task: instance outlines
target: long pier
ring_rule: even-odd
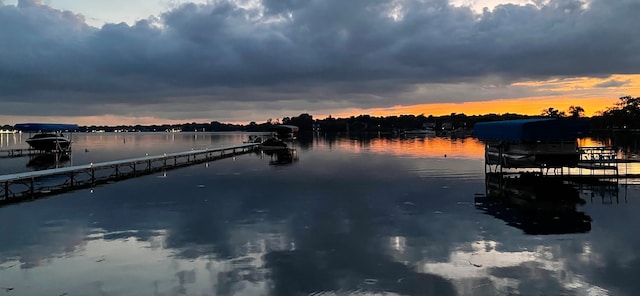
[[[61,150],[57,150],[45,151],[29,148],[17,148],[15,149],[6,149],[0,150],[0,158],[11,158],[18,157],[33,156],[45,154],[66,153],[71,152],[71,149]]]
[[[249,143],[234,146],[197,150],[113,161],[96,163],[60,168],[20,173],[0,175],[0,205],[36,199],[65,192],[136,177],[215,160],[232,157],[237,155],[249,153],[260,148],[260,143]]]

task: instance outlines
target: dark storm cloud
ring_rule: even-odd
[[[631,80],[621,80],[611,79],[613,80],[608,80],[601,83],[595,85],[595,87],[604,88],[615,87],[619,87],[629,85],[631,84]]]
[[[297,100],[306,99],[330,103],[343,102],[353,98],[352,107],[371,107],[418,103],[414,98],[403,99],[399,94],[411,92],[417,83],[449,83],[472,82],[490,75],[499,78],[504,82],[562,76],[607,76],[613,73],[637,73],[640,68],[640,39],[635,29],[640,2],[633,0],[607,1],[552,0],[544,5],[502,5],[476,16],[469,8],[451,6],[446,0],[412,1],[354,0],[345,5],[344,1],[263,0],[260,7],[240,6],[236,1],[215,1],[206,5],[186,4],[157,17],[140,21],[131,26],[123,23],[94,28],[87,25],[83,16],[51,8],[34,0],[21,0],[17,6],[0,5],[0,100],[13,107],[27,98],[33,102],[48,101],[136,105],[175,100],[180,97],[203,97],[205,101],[252,102]],[[21,114],[21,109],[7,107],[2,112]]]

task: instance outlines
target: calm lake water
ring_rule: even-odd
[[[294,143],[296,160],[286,165],[276,165],[273,156],[254,153],[159,173],[0,208],[0,295],[583,295],[637,295],[640,290],[640,234],[640,185],[625,185],[602,187],[563,188],[563,194],[575,195],[577,202],[534,201],[526,198],[497,199],[485,196],[491,180],[485,178],[484,145],[475,139],[421,138],[358,138],[317,136]],[[70,158],[58,161],[57,165],[73,165],[243,143],[249,134],[220,133],[84,134],[73,134],[74,150]],[[0,175],[37,169],[27,165],[31,158],[0,158]],[[0,135],[0,150],[24,146],[25,135]],[[507,195],[522,197],[541,193],[535,189],[516,187],[507,189]]]

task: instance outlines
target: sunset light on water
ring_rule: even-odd
[[[635,296],[640,290],[640,214],[640,47],[638,32],[639,0],[312,0],[142,0],[138,1],[0,0],[0,278],[0,294],[25,296],[61,295],[205,295],[218,296],[377,295],[498,296],[524,295]]]

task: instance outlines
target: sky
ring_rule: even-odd
[[[549,107],[565,111],[571,105],[583,107],[589,116],[614,105],[622,95],[640,96],[640,34],[637,28],[640,0],[532,0],[528,1],[466,0],[242,0],[182,1],[178,0],[98,1],[54,0],[0,0],[0,124],[13,124],[21,122],[61,122],[88,125],[153,124],[216,121],[234,123],[262,122],[309,113],[315,118],[356,116],[363,114],[378,116],[407,114],[442,115],[461,112],[470,115],[509,112],[534,115]]]

